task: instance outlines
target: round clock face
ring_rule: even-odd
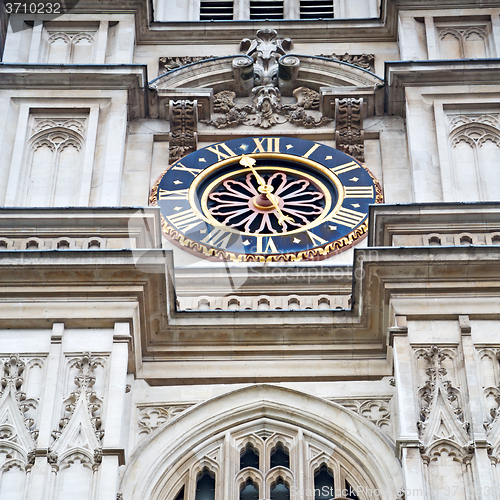
[[[367,234],[368,205],[383,202],[381,186],[367,168],[351,157],[333,148],[312,141],[283,137],[251,137],[231,140],[201,149],[176,162],[163,172],[151,191],[150,204],[160,207],[163,231],[169,239],[182,248],[209,259],[240,261],[293,261],[322,259],[348,248]]]

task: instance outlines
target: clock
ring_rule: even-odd
[[[367,232],[368,205],[384,201],[381,186],[371,172],[360,162],[340,151],[317,142],[287,137],[247,137],[225,141],[197,150],[174,163],[163,172],[151,190],[150,204],[160,208],[163,233],[179,247],[208,259],[219,260],[261,262],[320,260],[347,249],[365,236]]]

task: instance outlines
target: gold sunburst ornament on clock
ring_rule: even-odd
[[[384,202],[380,184],[369,170],[358,161],[342,152],[322,144],[301,139],[282,137],[251,137],[231,140],[200,149],[176,162],[163,172],[151,191],[150,204],[160,207],[163,231],[168,238],[181,248],[209,259],[240,261],[294,261],[323,259],[348,248],[367,234],[368,205]]]

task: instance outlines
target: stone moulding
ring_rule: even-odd
[[[344,62],[321,57],[291,54],[282,55],[280,69],[258,64],[255,75],[251,56],[243,54],[198,61],[172,70],[149,83],[150,117],[166,118],[165,112],[171,99],[198,99],[200,119],[219,128],[244,124],[267,128],[280,122],[290,121],[300,126],[313,127],[327,123],[326,118],[335,118],[335,98],[363,98],[365,103],[363,112],[368,116],[383,113],[383,80],[368,71]],[[310,102],[319,102],[319,108],[305,107],[304,96],[317,92]],[[222,116],[213,116],[214,104],[219,111],[226,108]],[[282,100],[282,94],[287,97],[288,103]],[[212,91],[215,98],[206,93]],[[235,64],[241,59],[243,65]],[[305,113],[310,108],[314,113]],[[252,51],[250,46],[246,51]]]
[[[391,375],[386,359],[386,335],[391,325],[390,300],[404,300],[405,294],[411,295],[413,304],[433,291],[441,296],[466,302],[481,300],[476,283],[500,272],[500,246],[412,247],[398,248],[379,248],[355,249],[353,304],[348,310],[301,310],[225,311],[177,311],[175,305],[174,269],[171,253],[150,247],[138,253],[131,250],[77,250],[61,255],[61,251],[2,251],[0,280],[7,291],[17,294],[16,305],[3,303],[0,325],[7,328],[15,326],[20,318],[28,328],[57,317],[60,321],[70,320],[75,327],[88,325],[88,321],[107,328],[116,321],[132,321],[135,338],[131,356],[132,370],[137,370],[152,383],[192,376],[199,362],[205,365],[204,376],[210,380],[223,376],[226,381],[235,375],[225,371],[225,357],[238,355],[252,360],[252,375],[243,365],[237,375],[238,381],[254,375],[256,366],[261,367],[264,345],[279,349],[282,356],[277,362],[284,363],[299,352],[304,364],[294,378],[305,378],[317,365],[305,361],[320,354],[338,377],[348,377],[354,374],[339,356],[339,345],[344,356],[370,352],[378,358],[369,362],[371,377]],[[425,221],[446,226],[449,219],[470,223],[476,220],[499,221],[498,202],[478,206],[455,204],[432,204],[426,214],[426,204],[409,207],[380,205],[380,219],[376,210],[371,215],[375,225],[375,234],[383,233],[386,222],[393,229],[408,230],[403,219],[418,210]],[[185,371],[171,368],[173,359],[187,361]],[[79,312],[82,299],[92,309],[92,317]],[[37,210],[30,209],[31,231],[36,230]],[[269,278],[263,275],[252,286],[269,287]],[[302,283],[313,288],[312,273],[302,275]],[[16,212],[26,215],[26,210],[8,209],[9,217],[14,221]],[[414,296],[422,284],[425,291],[418,300]],[[493,283],[487,293],[500,293]],[[139,352],[143,360],[142,365],[133,357]],[[287,339],[288,350],[282,351],[283,339]],[[62,302],[58,299],[64,292],[69,300]],[[308,328],[308,339],[303,338],[304,328]],[[396,210],[391,225],[391,207]],[[460,290],[455,289],[457,280],[462,284]],[[50,209],[50,213],[57,219],[57,211]],[[436,317],[443,313],[432,309]]]

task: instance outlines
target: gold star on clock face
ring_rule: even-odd
[[[240,261],[257,260],[264,261],[321,259],[346,248],[366,234],[367,227],[368,205],[383,201],[380,185],[366,167],[347,155],[328,146],[299,139],[276,137],[252,137],[223,142],[200,150],[178,161],[163,173],[151,193],[151,203],[161,207],[163,230],[167,236],[184,249],[211,258]]]

